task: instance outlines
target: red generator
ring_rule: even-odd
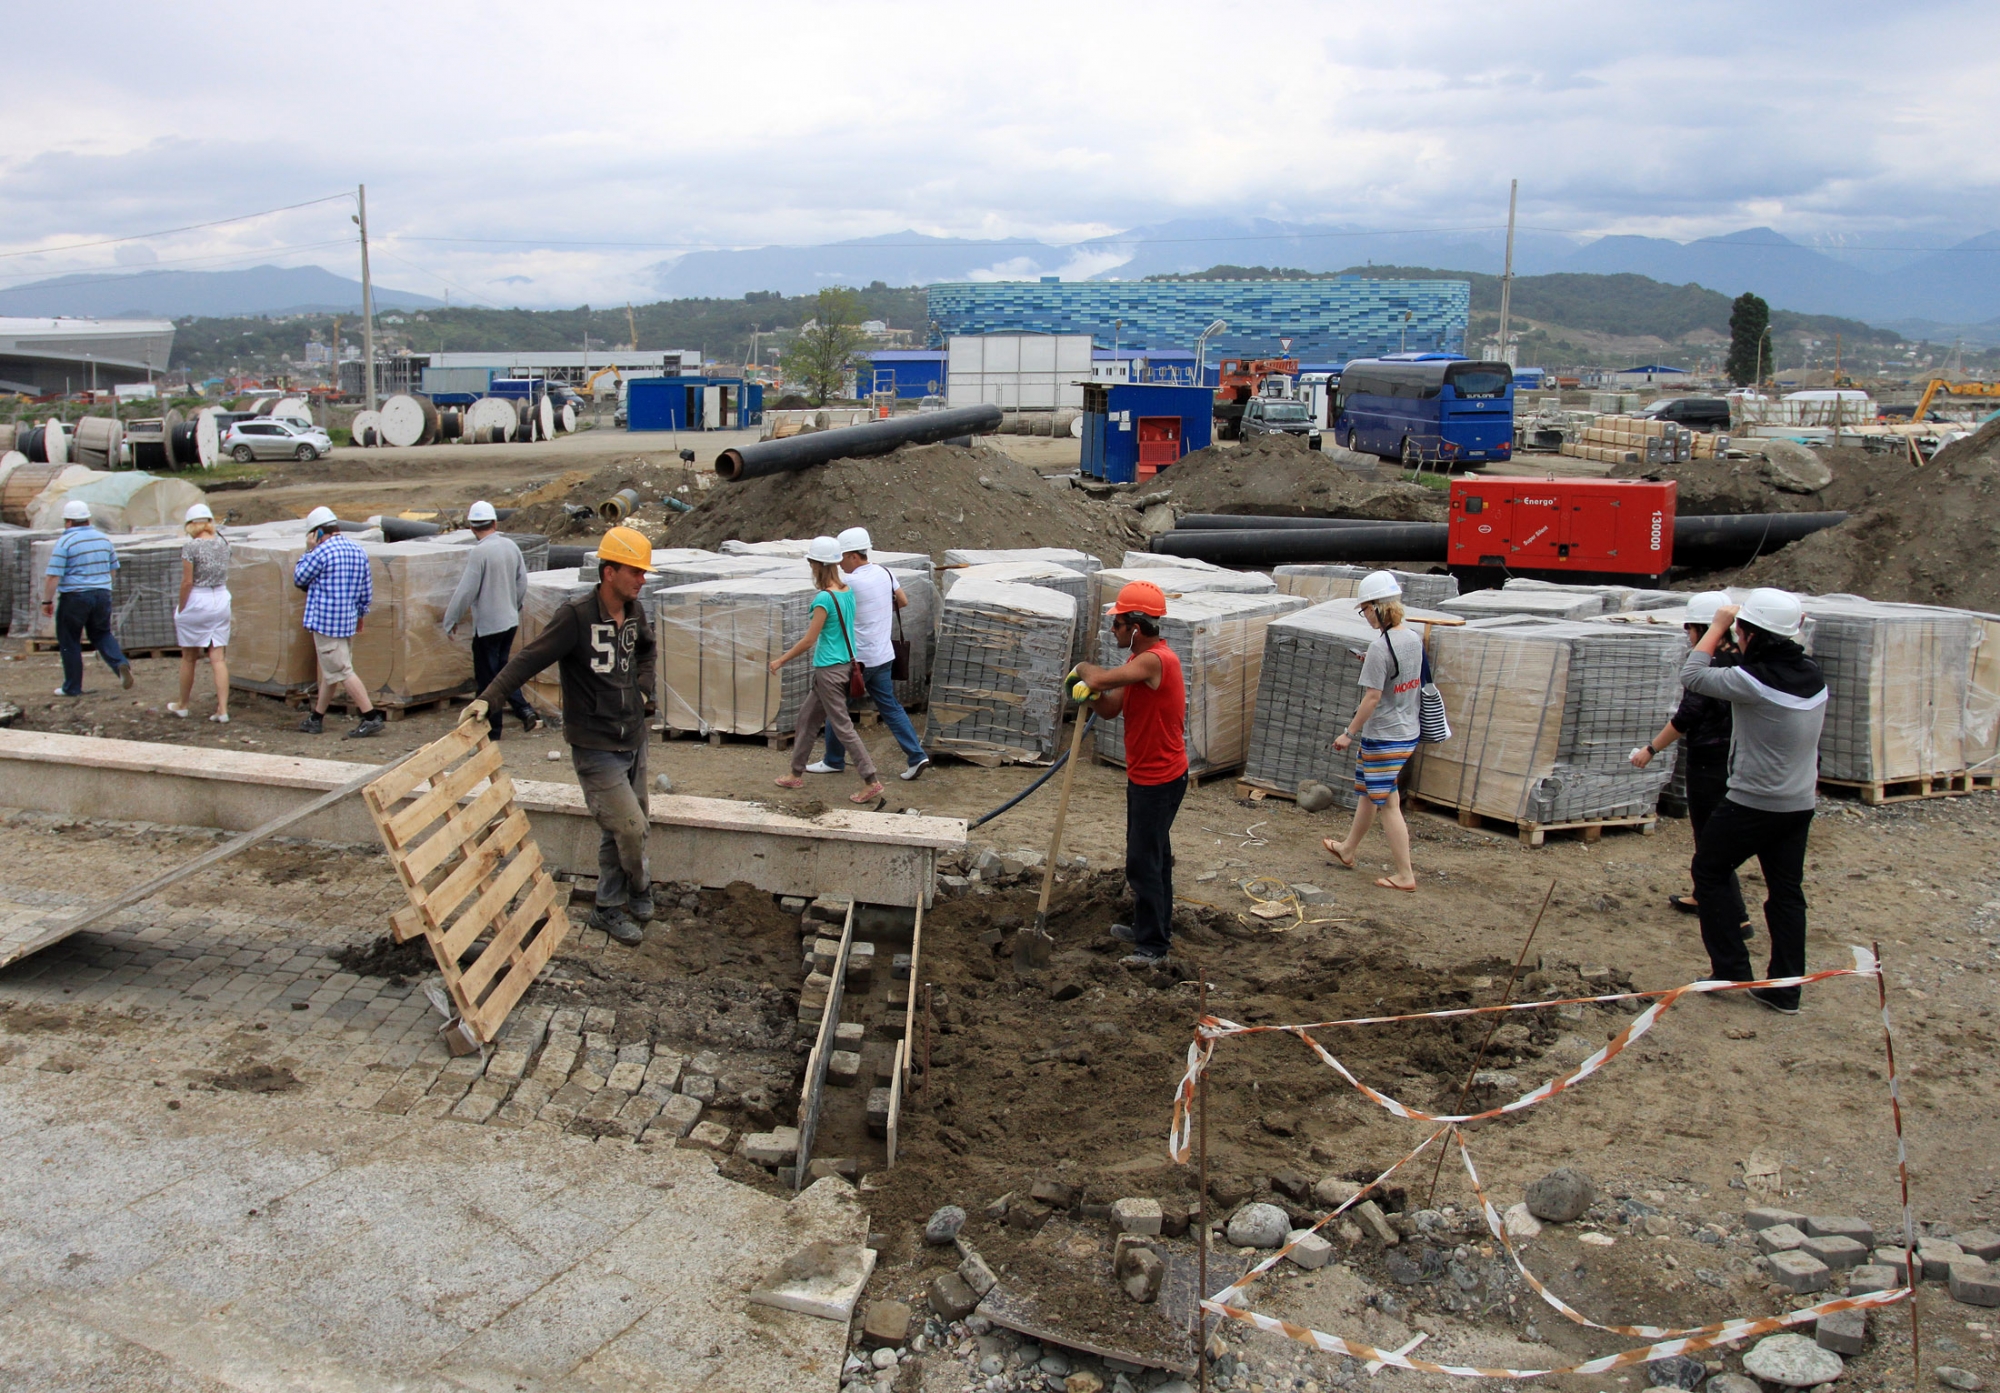
[[[1578,580],[1590,577],[1614,577],[1621,581],[1662,578],[1672,565],[1677,489],[1675,481],[1481,477],[1454,479],[1450,489],[1448,564],[1454,570],[1546,575]]]

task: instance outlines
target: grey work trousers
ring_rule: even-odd
[[[652,883],[645,855],[649,821],[647,809],[647,751],[644,743],[632,751],[608,751],[571,747],[572,760],[587,807],[601,829],[596,906],[607,908],[626,906],[632,899],[650,896]]]

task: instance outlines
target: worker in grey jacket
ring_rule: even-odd
[[[527,589],[527,573],[520,547],[497,529],[497,514],[491,503],[481,499],[470,506],[465,519],[477,540],[443,617],[446,633],[451,634],[470,611],[474,632],[472,649],[476,689],[483,691],[507,664],[519,626],[520,608]],[[507,704],[520,720],[525,734],[537,730],[542,721],[517,689],[507,694]],[[487,716],[491,740],[501,740],[503,711],[496,702]]]
[[[1817,749],[1829,693],[1821,671],[1798,643],[1804,616],[1798,598],[1779,589],[1755,589],[1742,606],[1722,605],[1700,641],[1686,658],[1680,679],[1687,690],[1731,702],[1732,725],[1726,797],[1710,816],[1690,866],[1713,980],[1756,981],[1730,891],[1732,875],[1752,855],[1758,858],[1766,884],[1765,918],[1771,941],[1768,978],[1804,976],[1806,968],[1806,900],[1802,888],[1805,854],[1816,801]],[[1749,996],[1783,1015],[1798,1013],[1799,988],[1751,989]],[[1712,667],[1714,655],[1733,622],[1742,656],[1736,667]]]

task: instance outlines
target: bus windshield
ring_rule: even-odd
[[[1504,364],[1453,364],[1446,369],[1445,380],[1461,398],[1489,398],[1503,395],[1511,380],[1510,371]]]

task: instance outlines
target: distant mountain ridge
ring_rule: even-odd
[[[142,271],[134,273],[87,273],[67,275],[0,290],[0,315],[114,318],[128,316],[176,318],[253,316],[298,313],[360,313],[361,284],[316,266],[280,267],[268,265],[233,271]],[[376,310],[440,307],[439,299],[375,284],[371,293]]]

